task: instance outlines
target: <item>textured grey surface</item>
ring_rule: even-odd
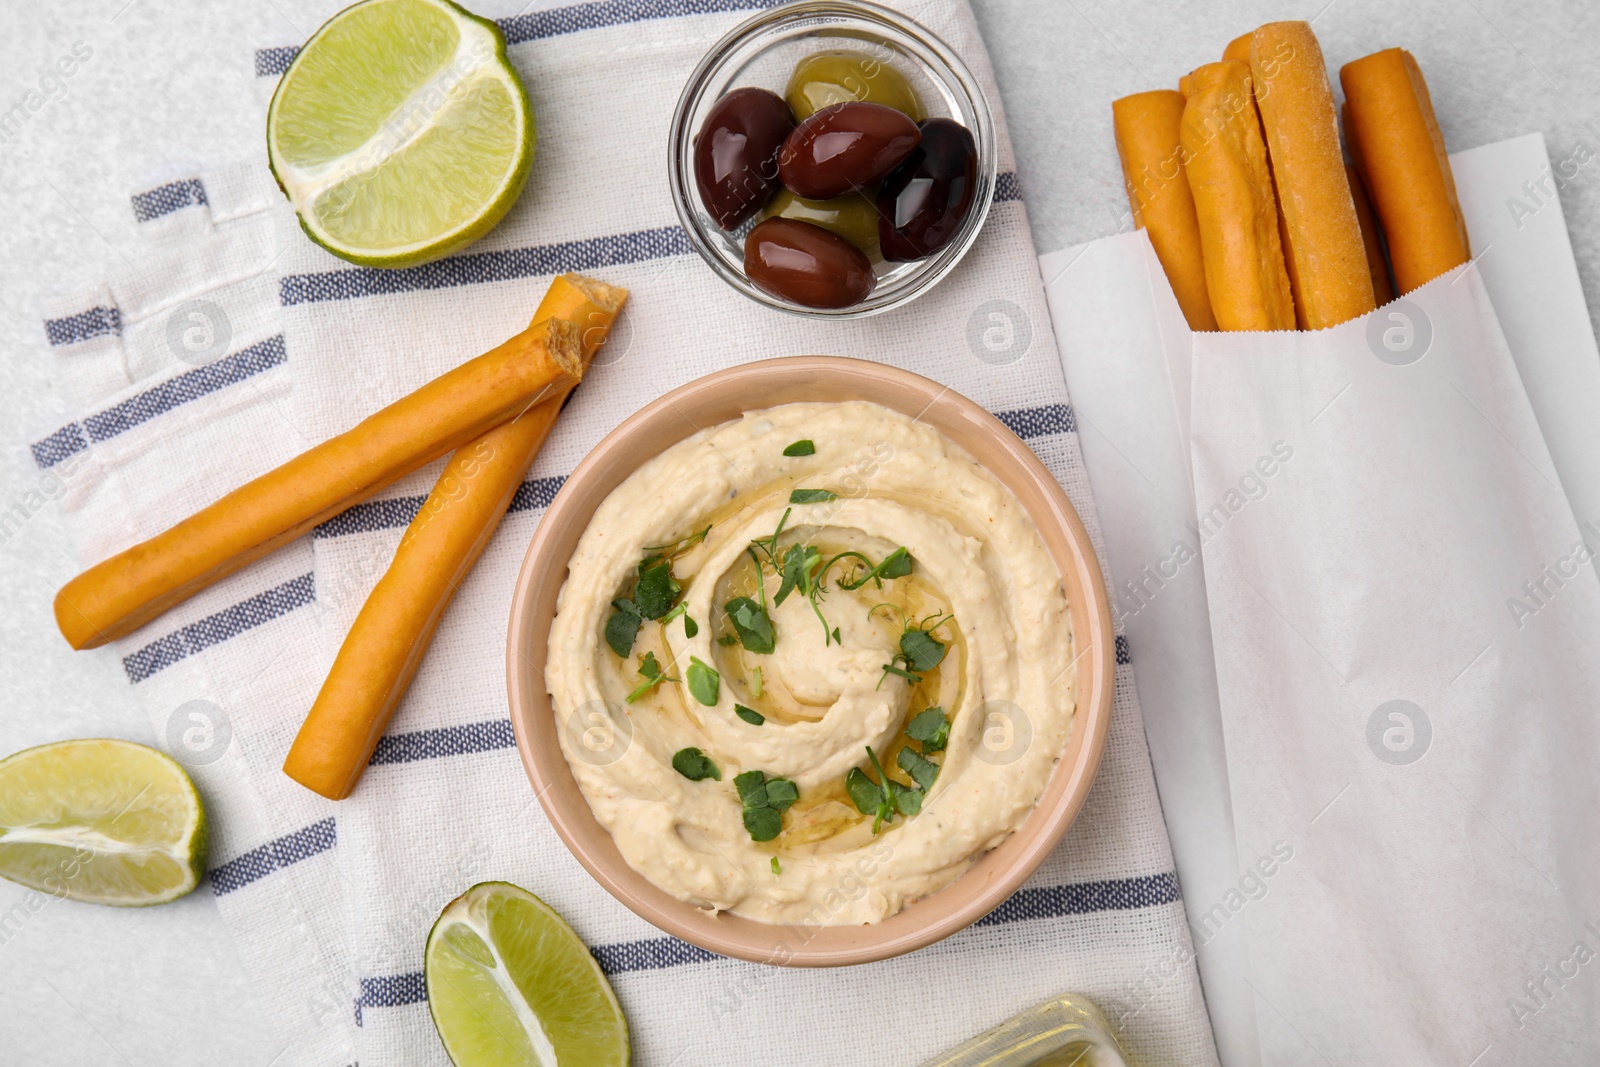
[[[38,298],[137,266],[139,243],[128,192],[260,151],[258,105],[247,69],[253,46],[303,40],[338,4],[292,0],[207,5],[192,0],[62,0],[43,7],[7,0],[0,7],[0,117],[38,91],[44,103],[0,134],[0,427],[0,511],[14,515],[0,541],[0,753],[69,736],[155,738],[111,651],[71,653],[57,635],[48,605],[55,589],[75,572],[77,561],[55,502],[36,495],[38,477],[25,465],[24,442],[51,428],[66,409],[38,355]],[[1579,141],[1600,151],[1600,87],[1591,70],[1600,49],[1600,5],[1584,2],[1518,4],[1503,0],[1316,0],[1302,4],[1244,0],[1216,4],[1146,0],[973,0],[997,68],[1038,248],[1049,250],[1119,230],[1125,205],[1110,132],[1110,101],[1119,95],[1174,83],[1178,74],[1217,56],[1228,39],[1265,20],[1311,17],[1334,64],[1396,43],[1413,49],[1426,72],[1448,143],[1456,150],[1542,129],[1559,164]],[[126,912],[54,901],[31,913],[21,888],[0,881],[0,1046],[7,1062],[43,1065],[270,1063],[277,1053],[226,930],[205,891],[163,908]],[[1563,205],[1587,293],[1600,292],[1600,162],[1591,162],[1562,190]],[[93,54],[60,83],[39,80],[81,40]]]

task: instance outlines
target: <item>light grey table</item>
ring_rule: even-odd
[[[122,270],[139,245],[126,194],[159,180],[261,152],[259,108],[244,67],[256,44],[300,40],[339,5],[315,0],[260,0],[213,5],[191,0],[60,0],[47,6],[0,0],[0,280],[0,515],[21,504],[0,538],[0,754],[65,737],[114,736],[153,743],[148,721],[111,652],[71,653],[55,632],[49,600],[78,567],[57,506],[28,503],[36,479],[22,445],[65,411],[35,344],[39,298]],[[1312,18],[1328,55],[1346,59],[1399,43],[1419,54],[1449,143],[1456,150],[1542,129],[1558,163],[1580,143],[1597,154],[1563,189],[1561,198],[1587,293],[1600,292],[1600,103],[1600,6],[1584,0],[1528,4],[1502,0],[1227,0],[973,0],[997,71],[1037,245],[1042,252],[1117,231],[1126,209],[1110,131],[1111,99],[1174,82],[1178,74],[1217,57],[1225,41],[1263,21]],[[157,909],[126,911],[59,902],[28,912],[21,887],[0,881],[0,1060],[28,1065],[270,1064],[277,1051],[244,968],[207,892]],[[79,41],[92,52],[69,79],[39,80]],[[36,111],[25,108],[30,90],[44,98]]]

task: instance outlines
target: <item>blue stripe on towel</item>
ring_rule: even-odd
[[[67,426],[30,446],[38,467],[48,468],[93,443],[104,442],[160,415],[285,363],[287,358],[283,336],[277,335],[198,368],[177,374],[102,411]]]
[[[81,312],[60,318],[44,320],[48,343],[53,347],[79,343],[101,336],[120,335],[122,331],[120,311],[117,307],[96,306]]]
[[[1097,912],[1138,909],[1174,903],[1180,899],[1176,873],[1036,888],[1023,888],[975,924],[979,927]],[[725,958],[675,938],[662,937],[590,947],[591,952],[607,976],[639,971],[660,970]],[[356,1020],[361,1025],[363,1007],[401,1006],[427,1001],[427,992],[423,972],[361,979],[361,997],[355,1004]]]
[[[994,196],[994,202],[1004,202],[1017,201],[1022,199],[1018,178],[1014,171],[1000,173],[996,178]]]
[[[286,276],[280,279],[280,305],[287,306],[464,286],[559,274],[568,271],[591,272],[610,266],[692,254],[688,235],[677,225],[614,235],[492,252],[464,253],[415,267],[399,269],[347,268],[316,273]],[[996,200],[1018,200],[1015,174],[1008,172],[997,177]]]
[[[214,895],[224,895],[260,879],[273,872],[333,848],[336,842],[336,820],[331,817],[269,842],[211,870],[209,874]]]
[[[415,518],[425,500],[426,496],[409,496],[405,497],[363,501],[313,528],[312,537],[316,539],[405,527]]]
[[[410,524],[426,500],[425,496],[404,497],[367,501],[354,506],[314,528],[313,538],[337,537],[404,527]],[[564,482],[566,476],[552,476],[525,480],[518,488],[508,508],[510,513],[547,508]]]
[[[306,573],[181,628],[124,657],[123,664],[130,681],[137,683],[190,656],[315,601],[314,575]]]
[[[596,946],[591,951],[605,973],[609,976],[641,970],[657,970],[686,964],[708,962],[724,958],[709,951],[675,938],[667,937]]]
[[[47,469],[75,454],[88,448],[88,442],[82,427],[77,423],[70,423],[29,447],[37,466],[42,469]]]
[[[280,302],[283,306],[448,288],[557,274],[569,271],[592,272],[606,267],[689,254],[691,250],[686,233],[678,225],[628,233],[493,252],[465,253],[407,269],[348,268],[312,274],[292,275],[280,279]]]
[[[295,45],[258,48],[254,55],[255,73],[257,77],[280,77],[288,68],[298,54],[301,46]]]
[[[131,196],[132,209],[137,222],[142,223],[167,215],[187,207],[206,205],[208,201],[203,183],[197,178],[190,178],[165,184]]]
[[[516,744],[511,719],[500,719],[453,726],[391,734],[380,738],[368,765],[394,764],[511,748]]]
[[[776,6],[786,0],[602,0],[596,3],[580,4],[521,15],[497,21],[509,45],[609,26],[652,20],[704,14],[761,10]]]
[[[702,14],[761,10],[775,6],[785,0],[602,0],[596,3],[573,5],[496,20],[510,45],[609,26]],[[297,45],[257,49],[255,55],[256,77],[275,77],[284,74],[300,50]]]
[[[1050,434],[1075,432],[1075,417],[1070,406],[1061,402],[1033,408],[996,412],[996,417],[1019,437],[1025,440]]]
[[[1116,635],[1115,640],[1115,664],[1120,665],[1126,665],[1131,664],[1131,653],[1128,639],[1123,635]]]
[[[980,926],[995,925],[1021,921],[1116,910],[1131,910],[1168,904],[1180,900],[1176,873],[1169,872],[1157,875],[1034,888],[1023,887],[975,925]]]
[[[355,1021],[357,1026],[363,1026],[363,1007],[391,1007],[423,1002],[427,1000],[424,972],[412,973],[360,979],[360,996],[355,1002]]]

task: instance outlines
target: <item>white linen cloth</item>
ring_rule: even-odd
[[[434,1049],[419,974],[426,926],[451,897],[479,878],[504,877],[533,889],[569,918],[607,966],[633,1022],[643,1063],[735,1063],[755,1048],[802,1062],[838,1063],[884,1051],[876,1019],[921,1017],[894,1049],[909,1064],[1024,1007],[1048,988],[1074,986],[1125,1009],[1127,1041],[1143,1058],[1205,1063],[1213,1056],[1184,933],[1161,916],[1169,859],[1131,697],[1122,689],[1112,746],[1089,815],[1018,899],[986,926],[912,958],[844,971],[807,972],[716,961],[660,935],[597,889],[547,827],[521,772],[504,716],[503,645],[511,584],[540,509],[561,477],[621,418],[664,391],[716,368],[765,356],[818,352],[858,355],[903,365],[947,383],[1007,417],[1051,465],[1086,517],[1091,516],[1023,210],[1006,178],[982,240],[947,284],[909,309],[861,322],[821,324],[767,313],[721,285],[682,244],[660,170],[672,106],[691,64],[741,15],[709,14],[663,21],[637,19],[512,45],[540,120],[540,153],[522,203],[486,241],[449,263],[388,274],[351,268],[302,241],[279,261],[285,328],[303,390],[302,425],[315,436],[332,431],[522,327],[550,271],[571,266],[633,290],[618,337],[580,388],[534,467],[525,496],[458,595],[371,771],[341,811],[341,863],[357,892],[347,910],[362,986],[361,1059],[382,1062]],[[370,585],[432,479],[429,471],[315,537],[319,579]],[[924,6],[916,13],[969,60],[998,101],[969,12],[962,6]],[[949,990],[949,1012],[920,1012],[926,990]],[[1010,147],[1002,141],[1000,171],[1011,173]],[[671,1018],[670,1038],[651,1026]]]
[[[1103,1004],[1137,1060],[1194,1064],[1216,1062],[1123,641],[1111,738],[1097,784],[1073,831],[1027,886],[977,927],[904,959],[844,970],[802,971],[724,961],[660,934],[597,888],[550,831],[513,749],[504,693],[504,635],[512,578],[538,517],[565,473],[614,424],[658,393],[715,368],[766,356],[822,351],[885,360],[942,380],[994,410],[1035,448],[1062,482],[1094,537],[1099,535],[990,70],[966,5],[917,7],[912,13],[954,46],[982,78],[1002,127],[1000,194],[981,240],[941,288],[907,309],[862,322],[824,325],[767,312],[715,282],[677,228],[661,171],[668,115],[690,67],[756,0],[615,0],[536,12],[503,21],[540,122],[540,147],[527,193],[499,229],[462,255],[409,271],[358,270],[312,246],[266,190],[264,168],[199,177],[135,201],[177,248],[266,212],[279,240],[259,257],[275,284],[241,299],[236,319],[281,328],[292,389],[269,396],[250,373],[151,415],[143,431],[155,445],[174,414],[209,433],[180,457],[155,449],[186,495],[175,501],[133,467],[102,507],[79,509],[87,563],[157,529],[520,329],[553,273],[582,269],[634,291],[616,334],[574,398],[503,526],[460,592],[356,795],[326,806],[276,771],[336,645],[438,470],[436,465],[322,527],[313,537],[315,609],[238,607],[271,583],[246,578],[296,561],[281,553],[217,587],[191,609],[238,621],[185,646],[183,662],[137,680],[163,727],[172,707],[202,693],[251,712],[230,715],[233,746],[250,756],[252,776],[207,772],[201,781],[219,824],[266,792],[258,807],[285,816],[259,833],[225,833],[213,853],[212,892],[300,910],[295,920],[223,910],[263,980],[283,992],[284,1063],[444,1063],[423,999],[421,953],[429,925],[447,901],[481,878],[508,878],[540,894],[571,921],[610,973],[631,1023],[638,1063],[735,1063],[757,1053],[810,1064],[869,1057],[910,1064],[1056,991],[1079,989]],[[53,348],[64,374],[88,379],[111,360],[76,359],[95,339],[72,336]],[[178,632],[189,616],[167,615],[127,643],[141,650]],[[186,373],[152,345],[147,393]],[[251,422],[242,448],[221,418],[248,391]],[[264,49],[255,59],[263,93],[293,49]],[[330,1009],[305,961],[312,954],[346,998]],[[93,541],[118,509],[140,526]],[[163,309],[188,293],[157,286]],[[315,893],[298,885],[313,867],[322,872]],[[212,687],[188,686],[188,672],[204,671]]]
[[[268,211],[281,197],[267,176],[241,171],[210,176],[211,205],[196,182],[179,182],[133,197],[151,245],[129,271],[85,292],[64,294],[42,310],[42,347],[77,408],[76,417],[31,437],[30,459],[46,476],[60,479],[59,498],[86,566],[149,537],[301,451],[308,442],[291,427],[293,381],[276,304],[276,222]],[[322,681],[323,642],[310,538],[301,538],[201,592],[98,655],[116,654],[148,711],[156,735],[192,775],[206,805],[210,833],[208,882],[197,891],[212,893],[283,1039],[282,1063],[344,1064],[353,1061],[355,1031],[348,1009],[352,975],[345,940],[342,891],[332,849],[336,839],[335,805],[297,786],[280,772],[283,753]]]
[[[1297,1063],[1366,1058],[1493,1063],[1575,1062],[1594,1055],[1582,994],[1563,993],[1520,948],[1553,938],[1551,967],[1600,948],[1600,932],[1584,928],[1594,901],[1593,834],[1568,814],[1592,809],[1593,736],[1567,704],[1518,679],[1530,655],[1576,692],[1594,684],[1586,660],[1563,657],[1562,644],[1592,638],[1592,569],[1572,559],[1574,519],[1591,523],[1600,452],[1593,444],[1600,367],[1557,198],[1532,202],[1523,184],[1550,167],[1538,134],[1455,154],[1452,161],[1479,263],[1375,313],[1371,344],[1356,324],[1316,335],[1190,335],[1144,235],[1125,234],[1041,258],[1119,592],[1119,617],[1142,654],[1135,668],[1213,1023],[1224,1062]],[[1579,571],[1539,613],[1539,651],[1513,647],[1508,662],[1486,651],[1477,697],[1466,674],[1427,700],[1434,670],[1470,625],[1429,625],[1441,612],[1487,624],[1484,603],[1532,633],[1532,616],[1511,619],[1509,599],[1560,561]],[[1553,827],[1563,841],[1514,838],[1554,884],[1495,877],[1417,843],[1459,844],[1465,826],[1476,854],[1526,819]],[[1417,714],[1379,715],[1374,744],[1346,706],[1372,685],[1424,706],[1432,734],[1418,742]],[[1366,798],[1344,824],[1312,809],[1295,796],[1353,760],[1352,794]],[[1288,637],[1331,650],[1352,682],[1325,687],[1282,643]],[[1477,730],[1508,729],[1483,693],[1516,706],[1523,743],[1504,752],[1476,744]],[[1433,333],[1431,353],[1413,367],[1379,362],[1385,338],[1402,345],[1411,326]],[[1343,378],[1306,411],[1301,396],[1339,351],[1350,366],[1385,374]],[[1559,743],[1568,773],[1515,774],[1516,751]],[[1492,440],[1527,450],[1514,471],[1489,460],[1456,415]],[[1352,424],[1325,426],[1357,390],[1322,409],[1351,380],[1368,389]],[[1474,790],[1488,774],[1519,785],[1499,807]],[[1401,476],[1379,443],[1416,433]],[[1387,762],[1408,738],[1427,758],[1410,767]],[[1358,858],[1388,845],[1391,870],[1374,874]],[[1429,925],[1485,907],[1495,920]],[[1489,505],[1444,490],[1461,483],[1497,502]],[[1254,466],[1280,439],[1294,456]],[[1456,572],[1436,564],[1446,553],[1473,560]],[[1430,930],[1433,940],[1395,936],[1396,926]],[[1406,522],[1377,523],[1386,509],[1405,511]],[[1190,486],[1190,420],[1197,445]]]

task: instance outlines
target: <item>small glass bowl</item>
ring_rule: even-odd
[[[669,143],[669,172],[675,208],[694,248],[720,278],[754,301],[781,311],[809,317],[844,319],[874,315],[911,302],[949,274],[973,244],[989,212],[996,180],[996,133],[989,105],[974,75],[948,45],[914,21],[878,5],[857,0],[802,0],[772,9],[738,25],[713,46],[692,73],[675,109]],[[727,91],[746,86],[764,87],[782,96],[791,72],[803,57],[833,47],[864,51],[903,74],[921,96],[929,118],[946,116],[968,128],[977,148],[976,187],[971,205],[956,235],[943,247],[925,259],[897,263],[875,261],[876,287],[864,301],[844,308],[815,308],[785,300],[755,287],[744,271],[744,239],[760,214],[730,233],[719,228],[701,202],[693,175],[693,145],[709,110]]]

